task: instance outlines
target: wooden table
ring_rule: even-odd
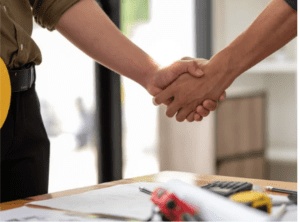
[[[129,179],[125,179],[96,185],[80,188],[58,192],[54,193],[31,197],[25,199],[8,202],[2,203],[0,205],[0,210],[5,210],[20,207],[24,205],[33,201],[50,199],[60,197],[76,194],[79,194],[88,191],[109,187],[122,184],[126,184],[138,182],[166,182],[171,179],[179,179],[193,185],[202,186],[207,184],[213,181],[242,181],[249,182],[255,185],[260,185],[262,188],[266,186],[272,186],[278,188],[288,189],[293,190],[297,190],[297,183],[265,180],[232,177],[212,175],[198,175],[190,173],[168,171],[164,171],[159,173],[152,175],[143,176]],[[280,194],[275,192],[269,192],[267,193]],[[284,193],[279,195],[285,195]]]

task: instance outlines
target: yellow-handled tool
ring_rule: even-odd
[[[230,197],[231,200],[245,204],[252,207],[266,212],[270,214],[271,213],[272,205],[270,198],[265,194],[263,193],[251,190],[252,191],[245,191],[237,193],[231,196]]]

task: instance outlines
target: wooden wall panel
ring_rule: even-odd
[[[257,151],[262,149],[264,145],[264,139],[263,141],[264,131],[263,102],[264,102],[262,97],[255,98],[246,98],[236,99],[225,101],[221,103],[217,113],[217,157],[220,157],[253,151]]]
[[[243,160],[234,161],[221,164],[218,170],[218,175],[231,176],[238,177],[251,178],[260,179],[264,179],[265,177],[265,169],[264,158],[262,157],[259,157],[255,158],[251,158]]]
[[[216,148],[217,168],[217,174],[229,176],[255,178],[260,179],[264,179],[266,174],[265,173],[264,150],[265,146],[265,119],[264,115],[265,109],[265,96],[263,94],[252,97],[246,97],[230,98],[222,103],[220,105],[217,112],[217,144]]]

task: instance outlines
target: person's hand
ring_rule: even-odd
[[[203,76],[203,72],[198,66],[197,62],[192,60],[179,60],[166,67],[162,68],[158,68],[154,71],[150,71],[148,75],[148,77],[146,81],[147,83],[145,89],[153,96],[155,96],[177,79],[179,76],[185,73],[189,73],[190,74],[196,78]],[[168,105],[167,101],[165,105]]]
[[[207,117],[210,113],[210,112],[215,110],[217,108],[218,102],[219,101],[215,101],[208,99],[209,100],[205,100],[202,105],[198,105],[196,109],[197,110],[192,112],[187,116],[186,120],[189,122],[197,121],[198,122],[202,121],[204,117]],[[221,95],[219,99],[220,102],[225,100],[226,96],[226,91],[224,91]]]
[[[205,100],[202,105],[197,105],[199,106],[195,109],[197,110],[192,112],[187,116],[186,120],[189,122],[197,121],[198,122],[202,121],[202,119],[210,114],[210,112],[215,110],[218,104],[218,101],[209,100]],[[200,58],[183,57],[182,60],[192,60],[198,63],[200,67],[208,62],[208,60]],[[226,92],[224,91],[221,95],[219,99],[220,102],[225,100],[226,96]],[[169,101],[168,104],[170,103]]]
[[[152,72],[149,79],[150,79],[148,86],[146,88],[151,95],[155,96],[168,86],[178,78],[182,74],[187,72],[192,75],[196,77],[202,77],[204,73],[200,68],[199,70],[199,64],[204,63],[208,60],[204,59],[194,59],[189,57],[185,57],[180,60],[173,63],[170,66],[159,69],[154,72]],[[199,105],[197,108],[198,113],[194,112],[189,116],[188,121],[192,122],[193,121],[200,121],[212,111],[214,111],[217,105],[216,101],[208,100],[203,102],[203,106]],[[168,106],[172,102],[172,98],[170,98],[162,103]],[[225,94],[222,94],[220,99],[225,98]]]
[[[205,75],[200,78],[196,78],[190,75],[182,75],[173,83],[162,92],[156,96],[154,100],[156,104],[160,104],[172,98],[173,98],[172,102],[168,106],[166,113],[167,117],[173,117],[177,113],[176,117],[177,121],[181,122],[187,118],[189,120],[193,119],[189,115],[194,111],[195,111],[198,105],[209,99],[213,101],[217,101],[225,90],[232,83],[233,79],[227,79],[227,78],[223,71],[226,67],[219,67],[216,62],[210,61],[199,63],[198,62],[198,66],[204,71]],[[197,112],[201,112],[201,110],[197,109]]]

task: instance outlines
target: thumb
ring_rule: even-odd
[[[192,60],[196,62],[197,64],[197,68],[203,71],[204,70],[204,66],[208,63],[209,60],[202,58],[194,58],[188,57],[184,57],[180,60]]]
[[[209,60],[201,58],[197,58],[199,59],[195,59],[196,64],[197,62],[197,67],[202,70],[203,70],[205,66],[209,61]]]
[[[199,67],[198,69],[198,65],[197,61],[193,60],[179,60],[171,65],[171,71],[175,78],[176,77],[177,77],[184,73],[188,73],[196,77],[200,77],[204,75],[204,73]]]

